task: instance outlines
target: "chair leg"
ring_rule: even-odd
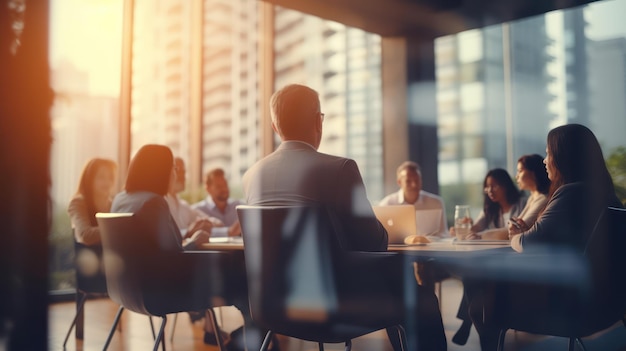
[[[153,337],[153,341],[154,340],[156,339],[156,335],[155,333],[153,321],[151,316],[148,316],[151,329]]]
[[[272,339],[274,335],[274,334],[270,329],[266,334],[266,335],[262,344],[260,351],[267,351]]]
[[[156,338],[154,346],[153,351],[158,351],[159,347],[159,344],[161,344],[163,339],[165,326],[167,321],[167,316],[165,315],[161,317],[162,319],[161,325],[159,329],[159,332]],[[163,351],[165,351],[165,345],[163,342]]]
[[[439,307],[441,310],[442,306],[442,283],[441,281],[434,283],[434,287],[436,295],[438,298]]]
[[[581,338],[576,338],[576,341],[579,345],[582,351],[586,351],[586,348]]]
[[[351,340],[347,340],[345,343],[345,351],[351,351],[351,349],[352,345]]]
[[[110,343],[115,332],[121,316],[124,310],[124,307],[120,305],[112,326],[103,348],[103,351],[106,351]]]
[[[324,351],[324,344],[322,342],[318,342],[318,350],[320,351]]]
[[[499,334],[498,341],[497,350],[500,351],[504,351],[504,343],[507,331],[507,329],[502,329]]]
[[[207,311],[210,321],[214,331],[217,343],[217,345],[220,351],[225,351],[223,344],[222,336],[217,321],[215,314],[215,313],[211,307]]]
[[[76,339],[83,339],[82,327],[80,333],[79,332],[77,322],[80,318],[82,321],[83,313],[83,309],[87,298],[87,294],[77,292],[77,312],[67,333],[63,345],[64,350],[68,340],[72,330],[73,330],[74,326],[77,326],[76,335]],[[81,295],[79,299],[78,297],[79,293]]]
[[[568,351],[574,351],[575,347],[575,338],[569,338],[568,343]]]
[[[171,334],[170,338],[170,342],[173,342],[174,340],[174,334],[176,326],[177,321],[178,313],[176,313],[173,320]]]
[[[399,336],[400,340],[401,348],[402,351],[407,351],[408,349],[406,332],[403,326],[401,325],[397,325],[396,328],[398,331]]]

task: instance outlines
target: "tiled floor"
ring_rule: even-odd
[[[72,335],[65,350],[101,350],[118,307],[108,299],[87,301],[85,319],[85,339],[76,343]],[[125,311],[122,321],[122,331],[115,334],[109,350],[148,350],[152,348],[152,338],[148,317]],[[463,346],[455,345],[450,340],[461,323],[455,317],[462,292],[461,283],[455,280],[448,280],[443,283],[442,313],[448,341],[448,350],[455,351],[480,350],[476,332],[473,329],[467,344]],[[187,314],[180,314],[176,325],[173,342],[170,339],[174,316],[169,316],[166,332],[168,350],[218,350],[203,344],[203,327],[200,321],[192,325]],[[567,350],[567,340],[562,338],[538,336],[520,332],[508,332],[504,350],[512,351]],[[62,343],[74,313],[74,303],[58,303],[50,305],[49,314],[50,327],[49,338],[49,351],[63,350]],[[626,329],[619,323],[606,331],[585,339],[584,341],[588,351],[626,351]],[[385,332],[377,332],[353,341],[353,351],[391,351]],[[317,351],[317,344],[289,339],[281,337],[281,349],[291,351]],[[226,331],[237,328],[241,322],[241,317],[235,308],[223,308],[223,326]],[[326,350],[343,350],[343,345],[326,345]],[[155,324],[161,323],[155,318]]]

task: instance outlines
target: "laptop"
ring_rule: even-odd
[[[408,236],[417,234],[416,217],[416,212],[414,206],[410,205],[393,205],[391,206],[373,206],[374,213],[379,221],[380,221],[387,231],[388,235],[388,245],[404,245],[404,239]]]

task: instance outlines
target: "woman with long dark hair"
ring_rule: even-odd
[[[96,212],[109,212],[112,201],[112,193],[115,182],[115,174],[117,167],[114,161],[100,158],[94,158],[87,162],[82,172],[77,191],[71,200],[68,209],[73,229],[76,242],[88,246],[99,245],[101,241],[100,235],[95,216]]]
[[[587,127],[577,124],[570,124],[555,128],[548,133],[546,155],[544,162],[548,177],[551,181],[550,194],[546,208],[533,226],[523,233],[514,235],[511,244],[515,250],[521,252],[529,247],[541,245],[553,245],[566,246],[580,249],[584,247],[596,221],[603,210],[608,206],[623,207],[616,195],[612,179],[605,164],[601,148],[595,136]]]
[[[541,156],[536,154],[522,156],[518,159],[516,180],[520,189],[528,191],[530,195],[524,208],[518,217],[512,217],[508,227],[509,235],[514,235],[529,229],[534,223],[545,206],[547,202],[551,183],[549,179]]]
[[[483,239],[508,239],[508,231],[506,225],[510,219],[519,216],[526,202],[526,198],[522,197],[520,192],[513,182],[509,174],[505,169],[497,168],[489,171],[485,177],[483,184],[484,201],[482,210],[466,239],[472,240]],[[461,345],[465,344],[469,335],[472,323],[468,309],[468,300],[467,293],[465,291],[456,316],[463,321],[462,325],[452,339],[454,343]]]
[[[466,239],[508,239],[508,232],[506,226],[510,218],[518,217],[526,203],[526,199],[516,187],[507,171],[501,168],[497,168],[489,171],[485,177],[483,184],[483,190],[484,196],[483,209],[471,229],[471,233]]]

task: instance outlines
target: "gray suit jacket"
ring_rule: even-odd
[[[276,151],[261,160],[248,170],[242,179],[248,205],[273,206],[300,205],[319,205],[329,209],[337,216],[340,227],[339,241],[344,249],[354,251],[384,251],[387,247],[387,233],[375,216],[366,195],[366,190],[356,163],[350,159],[319,153],[311,146],[305,143],[294,141],[282,142]]]

